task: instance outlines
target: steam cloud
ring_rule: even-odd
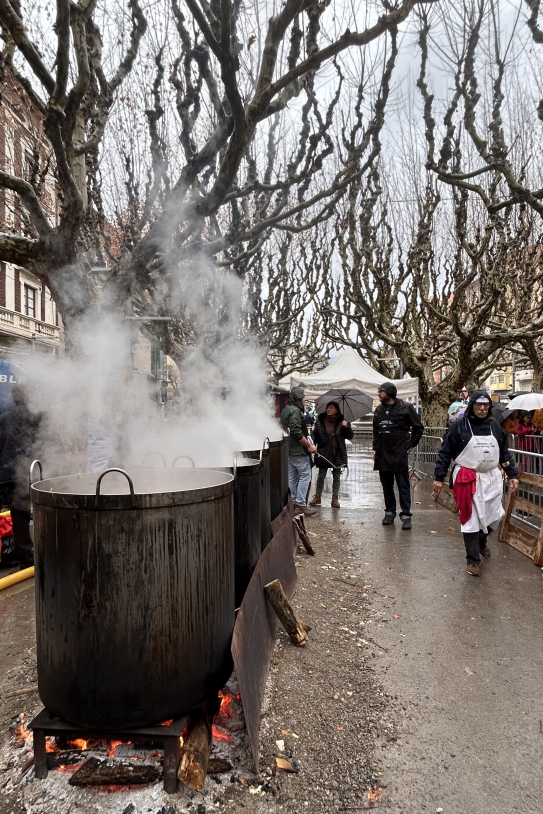
[[[46,477],[89,470],[89,449],[92,471],[102,471],[109,466],[131,467],[172,465],[179,456],[190,456],[197,466],[229,466],[236,451],[261,448],[264,438],[278,439],[281,431],[271,413],[272,405],[266,389],[267,371],[264,352],[249,338],[242,338],[243,312],[243,284],[231,273],[217,270],[207,262],[180,267],[167,290],[170,304],[181,311],[193,328],[194,343],[188,346],[180,367],[179,391],[180,405],[179,415],[171,415],[165,420],[150,399],[147,379],[132,370],[132,351],[138,324],[103,308],[81,319],[70,335],[74,353],[63,358],[36,354],[24,363],[34,396],[32,408],[44,414],[44,431],[40,452]],[[188,466],[188,461],[179,460],[177,466]]]

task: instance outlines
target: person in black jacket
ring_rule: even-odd
[[[473,576],[480,576],[480,554],[487,559],[490,555],[487,540],[488,534],[497,527],[504,512],[502,501],[503,485],[500,464],[507,476],[512,493],[518,488],[518,471],[513,455],[508,448],[507,435],[498,422],[492,418],[492,400],[485,390],[476,390],[472,395],[464,416],[456,421],[446,433],[437,458],[434,475],[434,493],[439,495],[452,461],[456,462],[451,476],[454,482],[453,492],[459,511],[467,558],[467,572]]]
[[[33,547],[30,532],[30,501],[28,484],[29,468],[35,454],[35,447],[40,428],[41,417],[31,412],[27,404],[28,393],[25,387],[17,385],[12,388],[12,396],[15,406],[10,410],[0,415],[0,500],[9,506],[13,523],[14,553],[15,563],[24,569],[33,565]]]
[[[314,440],[317,447],[317,452],[326,457],[330,463],[327,463],[317,456],[316,461],[318,468],[318,475],[315,494],[310,502],[311,506],[321,505],[321,498],[327,469],[332,468],[333,477],[332,494],[332,508],[340,508],[339,497],[341,468],[347,466],[348,460],[345,440],[353,438],[353,431],[350,425],[341,413],[337,402],[332,401],[327,404],[325,411],[318,416],[314,429]]]
[[[411,493],[408,472],[408,454],[419,442],[423,434],[424,428],[420,418],[411,404],[397,398],[397,389],[393,383],[385,382],[377,392],[381,403],[374,412],[373,429],[374,469],[379,471],[385,502],[385,514],[382,523],[388,525],[393,523],[396,515],[396,500],[393,481],[397,483],[400,502],[400,518],[402,522],[402,529],[411,530]]]

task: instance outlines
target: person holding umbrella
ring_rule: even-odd
[[[402,522],[402,529],[408,530],[412,528],[411,513],[411,493],[408,472],[408,455],[419,442],[422,437],[424,428],[420,418],[412,405],[397,398],[397,387],[391,382],[386,382],[378,388],[380,404],[375,411],[373,422],[373,450],[374,470],[378,470],[383,490],[385,505],[385,515],[382,521],[383,525],[393,524],[396,514],[396,500],[393,481],[397,483],[400,502],[400,518]]]
[[[318,415],[314,430],[314,440],[317,447],[317,454],[315,458],[315,464],[318,469],[318,475],[315,494],[310,502],[309,506],[320,506],[326,473],[328,468],[332,469],[333,481],[331,507],[340,509],[339,496],[341,468],[347,466],[348,460],[345,440],[353,438],[353,430],[340,411],[339,405],[335,400],[327,403],[325,411]]]

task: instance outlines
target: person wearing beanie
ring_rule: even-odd
[[[307,496],[311,480],[311,454],[318,450],[307,438],[307,427],[304,421],[304,408],[305,398],[303,389],[297,386],[291,390],[289,397],[289,404],[282,410],[280,420],[283,428],[289,432],[289,488],[295,508],[296,514],[315,515],[316,511],[307,507]]]
[[[503,482],[500,464],[509,480],[509,486],[513,493],[518,487],[518,472],[513,455],[508,448],[507,435],[498,422],[492,418],[492,400],[485,390],[476,390],[472,395],[464,416],[453,424],[445,436],[437,458],[434,476],[434,494],[439,495],[452,460],[454,464],[452,475],[453,493],[458,509],[466,552],[467,573],[473,576],[480,576],[480,556],[490,558],[490,550],[487,543],[488,536],[498,525],[504,513],[502,502]]]
[[[394,485],[395,480],[398,488],[402,529],[411,530],[411,492],[408,474],[408,454],[419,442],[423,434],[424,428],[420,418],[412,405],[397,398],[397,387],[391,382],[386,382],[378,388],[378,395],[381,403],[375,410],[373,422],[373,452],[374,469],[379,471],[385,503],[385,515],[382,522],[384,526],[394,524],[397,506]]]

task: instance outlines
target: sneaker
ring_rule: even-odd
[[[411,516],[406,515],[402,515],[400,519],[402,520],[402,529],[405,530],[409,530],[413,527],[412,526]]]
[[[479,550],[481,555],[485,558],[489,558],[491,553],[489,548],[486,544],[483,546],[480,545]]]
[[[295,511],[294,509],[295,514],[302,514],[306,516],[311,516],[317,514],[316,510],[311,509],[305,506],[295,506]]]
[[[332,498],[331,507],[334,508],[340,508],[340,505],[338,496],[333,496]]]
[[[309,503],[309,506],[320,506],[321,504],[321,495],[319,495],[315,494]]]
[[[471,575],[472,576],[479,577],[480,575],[480,568],[478,564],[476,563],[469,563],[467,566],[467,573]]]
[[[395,519],[395,515],[394,514],[390,512],[386,512],[382,522],[383,525],[388,525],[393,524]]]

